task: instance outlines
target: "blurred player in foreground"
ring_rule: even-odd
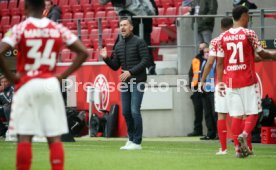
[[[60,135],[68,132],[64,103],[62,98],[59,81],[67,77],[81,66],[88,56],[86,49],[77,37],[73,34],[67,28],[48,19],[41,16],[45,6],[44,0],[25,0],[25,13],[28,18],[24,21],[12,27],[5,35],[0,44],[0,66],[6,78],[11,82],[15,83],[16,89],[13,100],[9,132],[17,135],[18,139],[16,159],[16,170],[29,170],[31,166],[32,154],[31,140],[34,135],[47,137],[50,153],[50,159],[52,170],[62,170],[64,166],[64,153],[63,146],[61,142]],[[59,75],[54,74],[57,58],[63,43],[78,55],[69,68]],[[18,48],[19,54],[17,57],[17,73],[13,74],[9,69],[4,59],[4,53],[12,48]]]

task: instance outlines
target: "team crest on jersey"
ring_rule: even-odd
[[[12,30],[8,30],[5,34],[5,37],[12,37],[13,33]]]
[[[102,110],[100,109],[106,110],[109,103],[110,94],[109,93],[109,84],[106,78],[103,74],[99,74],[95,79],[94,83],[94,87],[98,89],[100,92],[99,96],[100,100],[100,103],[98,104],[94,103],[95,107],[97,110],[98,111]]]

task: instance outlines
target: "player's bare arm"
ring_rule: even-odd
[[[220,95],[225,96],[223,95],[225,92],[225,88],[224,84],[222,80],[223,76],[224,64],[224,58],[218,57],[217,62],[217,72],[218,84],[218,88]]]
[[[276,52],[272,51],[264,50],[259,51],[261,52],[257,52],[257,53],[262,59],[263,60],[276,60]]]
[[[88,53],[85,47],[81,42],[80,40],[76,40],[72,45],[68,46],[69,49],[77,53],[77,56],[73,62],[73,64],[59,76],[58,77],[59,80],[65,79],[66,78],[80,67],[82,63],[86,60],[89,54]]]
[[[9,81],[14,83],[19,81],[19,76],[15,74],[10,71],[4,58],[4,54],[9,50],[13,48],[8,44],[3,42],[0,42],[0,67],[2,71],[5,76]]]
[[[216,57],[214,56],[209,56],[209,59],[208,57],[207,62],[205,66],[201,80],[199,84],[199,90],[201,90],[202,86],[203,86],[205,81],[206,81],[206,78],[209,74],[214,63]]]

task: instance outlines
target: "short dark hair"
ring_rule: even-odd
[[[242,14],[247,13],[249,12],[247,11],[249,11],[247,7],[239,5],[240,6],[235,7],[232,11],[232,14],[234,21],[237,21],[241,18]]]
[[[51,0],[44,0],[50,2],[51,5],[53,5],[53,1]]]
[[[233,19],[230,17],[225,17],[221,19],[221,28],[226,29],[233,27]]]
[[[45,8],[45,0],[25,0],[25,5],[29,5],[27,6],[33,10],[37,11],[41,11],[42,9],[42,12]]]
[[[133,23],[130,16],[122,16],[124,17],[120,17],[120,21],[118,22],[124,21],[122,20],[127,20],[133,27]]]

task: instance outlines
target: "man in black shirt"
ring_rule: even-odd
[[[123,114],[127,125],[128,133],[128,140],[125,145],[119,149],[129,150],[133,150],[142,149],[141,145],[142,139],[142,133],[143,129],[142,122],[142,118],[140,109],[144,93],[145,83],[147,79],[146,68],[150,63],[150,57],[146,42],[133,34],[133,27],[132,23],[130,19],[126,17],[120,19],[120,30],[122,38],[118,42],[115,47],[112,57],[108,57],[107,54],[106,48],[101,49],[100,54],[103,59],[108,66],[114,70],[118,70],[121,66],[122,70],[122,73],[119,78],[122,81],[120,89],[121,93],[122,107]]]

